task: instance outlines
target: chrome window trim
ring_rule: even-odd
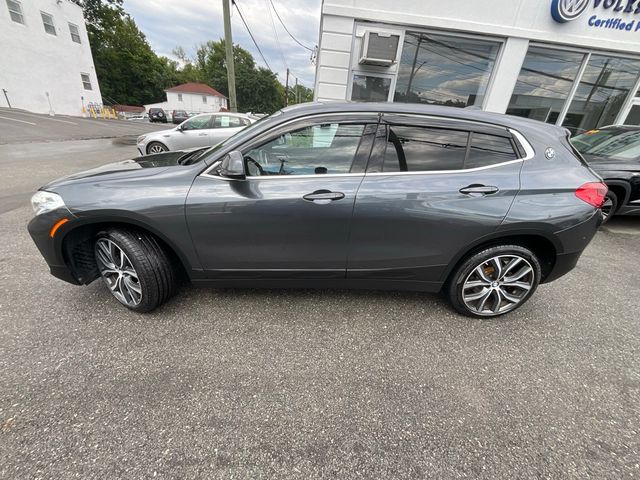
[[[492,126],[504,128],[516,138],[525,151],[525,157],[486,166],[467,169],[423,171],[403,172],[367,172],[357,173],[335,174],[277,175],[263,176],[245,176],[246,179],[258,180],[308,178],[324,178],[368,176],[422,175],[453,174],[481,171],[526,161],[535,157],[535,151],[524,135],[515,129],[487,122],[478,121],[431,115],[411,114],[405,114],[409,116],[416,116],[422,118],[447,119],[475,124]],[[218,166],[218,162],[215,162],[198,176],[228,181],[237,179],[222,177],[208,173]],[[280,124],[278,127],[285,126],[292,123],[309,117],[300,117]],[[360,115],[372,112],[345,112],[345,115]],[[333,112],[324,114],[315,115],[315,117],[332,116],[340,113]],[[263,136],[265,136],[270,132],[264,132]]]

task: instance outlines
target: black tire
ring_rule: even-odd
[[[606,195],[605,200],[601,209],[603,214],[603,220],[602,224],[607,223],[614,215],[618,208],[618,197],[613,191],[609,190]]]
[[[109,282],[100,269],[100,261],[97,260],[101,275],[108,288],[117,300],[131,310],[142,313],[151,311],[162,304],[175,293],[177,282],[177,277],[175,269],[170,257],[159,243],[156,238],[148,233],[122,229],[112,229],[98,233],[95,241],[96,247],[101,239],[112,242],[125,253],[137,276],[138,283],[135,284],[141,289],[141,300],[135,305],[127,304],[117,296],[113,289],[109,286]]]
[[[541,279],[541,268],[539,260],[532,251],[524,247],[516,245],[498,245],[483,250],[470,256],[465,260],[452,272],[444,290],[453,308],[463,315],[479,318],[494,318],[514,311],[525,303],[533,295]],[[510,262],[510,259],[521,258],[505,273],[516,272],[509,276],[503,275],[501,278],[496,270],[497,265],[490,261],[500,256],[498,262]],[[466,291],[469,304],[469,299],[476,295],[482,295],[477,301],[475,310],[468,305],[462,296]],[[531,266],[531,272],[524,275],[521,282],[515,281],[507,282],[526,270]],[[479,278],[478,269],[482,269],[482,274],[493,282],[485,282],[484,278]],[[518,302],[513,304],[504,296],[500,296],[506,294],[512,299],[517,298]],[[508,268],[510,263],[500,264],[500,270]],[[481,304],[483,299],[493,303]],[[528,290],[523,287],[525,283],[529,286]],[[482,285],[470,286],[476,283],[482,283]],[[485,312],[485,306],[490,310]]]
[[[159,142],[152,142],[147,145],[146,150],[147,154],[154,154],[165,152],[169,150],[165,145]],[[161,152],[160,151],[154,152],[151,151],[153,146],[161,149]]]

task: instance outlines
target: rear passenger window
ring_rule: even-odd
[[[400,126],[389,126],[387,145],[382,168],[384,172],[405,171],[423,171],[454,170],[463,169],[468,139],[468,132],[435,128]]]
[[[472,133],[471,143],[468,157],[465,163],[465,169],[488,166],[513,160],[518,158],[514,151],[513,146],[509,138],[486,134],[478,133]]]

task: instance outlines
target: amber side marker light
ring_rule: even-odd
[[[66,218],[62,218],[54,224],[49,233],[50,237],[53,238],[58,229],[63,225],[70,221]]]

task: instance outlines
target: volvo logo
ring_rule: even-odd
[[[560,23],[564,23],[577,19],[587,9],[590,0],[552,0],[551,10],[551,14],[554,20]]]

